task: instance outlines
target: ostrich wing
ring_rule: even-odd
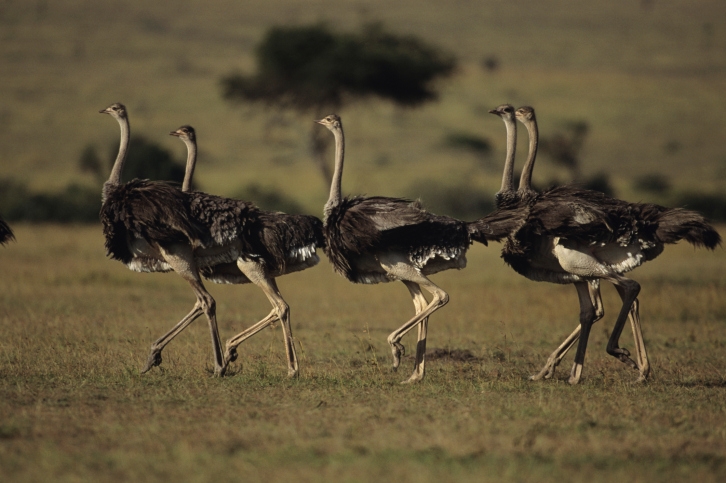
[[[262,211],[259,218],[261,229],[256,239],[259,243],[258,249],[269,254],[277,267],[280,268],[284,266],[288,257],[297,258],[306,258],[314,253],[316,248],[325,245],[322,230],[322,222],[316,217],[308,215],[293,215],[280,212],[266,212]]]
[[[110,190],[100,212],[100,218],[103,224],[107,254],[127,264],[133,258],[128,246],[129,239],[138,238],[164,246],[176,243],[188,243],[192,244],[205,233],[188,215],[188,203],[185,195],[172,185],[164,182],[136,179]]]
[[[243,242],[252,238],[253,229],[258,228],[256,224],[260,213],[258,208],[252,203],[234,199],[221,197],[200,192],[188,192],[190,215],[195,223],[203,228],[205,235],[203,242],[204,246],[222,246],[231,242],[239,240]],[[251,248],[244,247],[245,251]]]

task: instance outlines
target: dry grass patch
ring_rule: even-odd
[[[427,378],[416,386],[399,385],[414,364],[410,357],[392,374],[385,336],[414,313],[407,292],[397,285],[355,286],[334,275],[327,264],[280,280],[281,289],[292,308],[294,334],[299,344],[302,374],[298,380],[286,379],[281,329],[266,330],[241,346],[229,378],[213,378],[207,329],[203,321],[194,324],[167,347],[161,368],[139,376],[151,342],[186,312],[194,299],[186,284],[172,274],[136,274],[103,257],[100,227],[18,226],[18,242],[0,251],[4,275],[0,285],[0,476],[4,481],[163,480],[209,481],[233,477],[253,481],[374,481],[393,478],[401,481],[592,480],[632,479],[639,481],[720,481],[726,474],[726,325],[722,275],[726,262],[723,250],[710,253],[672,246],[659,259],[633,274],[642,283],[641,314],[654,372],[652,382],[634,386],[635,373],[605,353],[606,339],[618,306],[615,290],[605,289],[606,316],[592,333],[582,385],[571,387],[565,381],[572,359],[567,357],[554,380],[534,383],[526,380],[576,323],[577,303],[573,288],[532,283],[510,272],[498,258],[497,247],[472,249],[468,269],[435,278],[451,295],[451,303],[430,320]],[[267,314],[267,300],[253,287],[213,286],[224,338]],[[624,334],[623,347],[631,346],[630,334]],[[412,351],[414,341],[409,335],[404,341]]]

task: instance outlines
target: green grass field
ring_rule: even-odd
[[[636,386],[636,373],[605,353],[605,344],[619,306],[613,288],[604,288],[606,316],[592,331],[582,384],[571,388],[566,381],[573,355],[567,356],[553,381],[527,381],[577,322],[577,303],[574,288],[530,282],[504,266],[497,246],[471,248],[467,269],[435,275],[434,280],[451,294],[451,302],[430,319],[428,345],[430,354],[450,350],[454,357],[432,357],[427,364],[427,378],[419,385],[400,385],[414,365],[409,354],[397,374],[392,372],[386,336],[414,313],[403,284],[356,286],[335,275],[325,260],[318,267],[280,279],[280,287],[291,307],[293,329],[301,365],[300,379],[287,380],[281,328],[267,329],[242,345],[229,377],[214,378],[207,325],[202,317],[165,349],[162,367],[140,376],[151,343],[190,309],[194,298],[187,284],[173,274],[137,274],[104,257],[101,227],[15,226],[18,241],[0,250],[0,470],[1,481],[222,481],[495,481],[722,481],[726,475],[726,344],[725,251],[697,251],[684,244],[668,247],[663,255],[632,274],[643,286],[640,298],[644,333],[653,368],[652,381]],[[269,313],[268,301],[255,286],[210,286],[217,301],[222,337],[230,337]],[[632,349],[632,338],[627,328],[620,345]],[[403,342],[412,353],[416,335],[407,335]]]

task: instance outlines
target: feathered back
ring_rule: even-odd
[[[389,250],[398,250],[406,254],[413,260],[425,261],[435,254],[439,254],[447,258],[453,258],[467,249],[471,241],[467,223],[448,217],[434,215],[425,211],[419,202],[398,198],[376,197],[347,197],[329,212],[324,229],[326,245],[325,251],[336,271],[350,280],[355,282],[359,278],[350,260],[362,255]]]
[[[255,247],[257,251],[268,256],[263,256],[269,267],[275,269],[283,269],[288,259],[306,258],[315,253],[315,249],[324,247],[323,227],[320,219],[310,215],[292,215],[280,212],[271,212],[261,211],[259,215],[259,229],[255,238],[257,242]]]
[[[195,191],[186,194],[189,200],[190,217],[195,224],[203,227],[204,235],[202,242],[205,247],[221,246],[237,240],[248,241],[252,238],[260,211],[253,203],[234,199],[221,197]],[[248,244],[243,250],[251,250]]]
[[[534,234],[566,237],[576,237],[584,242],[601,241],[609,240],[614,234],[614,227],[618,225],[622,210],[628,204],[606,196],[601,192],[585,190],[570,186],[562,186],[547,190],[530,199],[527,204],[529,212],[527,216],[528,222],[534,225],[528,228]]]
[[[12,240],[14,240],[14,234],[8,224],[0,217],[0,245],[3,245]]]
[[[103,225],[107,255],[128,264],[133,256],[129,249],[129,242],[135,238],[141,238],[150,243],[155,242],[162,246],[178,243],[191,243],[204,237],[202,229],[189,218],[189,204],[185,195],[176,187],[164,182],[135,179],[125,184],[108,188],[105,199],[100,211],[100,218]]]

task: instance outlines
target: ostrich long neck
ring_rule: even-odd
[[[529,133],[529,155],[520,177],[519,190],[520,193],[530,193],[535,191],[532,188],[532,175],[538,147],[538,128],[535,118],[524,123]]]
[[[341,188],[345,146],[342,124],[339,128],[332,130],[335,138],[335,163],[334,172],[332,180],[329,198],[325,205],[324,212],[324,218],[326,219],[331,209],[339,205],[342,200]]]
[[[119,186],[121,183],[121,178],[124,166],[127,156],[130,134],[130,128],[128,118],[124,117],[118,117],[117,120],[120,126],[121,139],[120,140],[119,151],[108,180],[104,185],[102,198],[105,202],[107,189],[111,187]]]
[[[186,192],[190,191],[196,163],[197,151],[197,146],[195,141],[191,139],[183,138],[183,140],[187,147],[188,153],[185,175],[182,187],[182,191]]]
[[[502,181],[501,188],[498,194],[514,192],[513,177],[515,154],[516,149],[517,131],[516,124],[511,118],[503,117],[507,133],[507,143],[505,164]]]

